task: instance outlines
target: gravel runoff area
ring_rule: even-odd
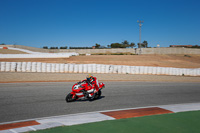
[[[87,73],[82,74],[76,73],[32,73],[14,72],[0,72],[0,83],[7,83],[34,82],[76,82],[85,79]],[[134,81],[157,82],[200,82],[200,77],[182,76],[177,76],[157,75],[141,75],[121,74],[93,74],[94,76],[98,78],[100,82],[103,81]]]

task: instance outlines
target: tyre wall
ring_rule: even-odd
[[[187,68],[179,68],[165,67],[161,67],[141,66],[134,66],[118,65],[114,65],[94,64],[65,64],[51,63],[31,62],[0,62],[0,72],[37,72],[56,73],[98,73],[107,74],[111,73],[120,74],[137,74],[156,75],[163,75],[190,76],[200,76],[200,68],[191,69]]]

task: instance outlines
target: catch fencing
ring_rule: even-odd
[[[138,74],[157,75],[169,75],[184,76],[182,75],[189,76],[200,76],[200,68],[191,69],[187,68],[180,68],[164,67],[160,67],[140,66],[133,66],[119,65],[115,65],[95,64],[65,64],[51,63],[31,62],[0,62],[0,72],[37,72],[56,73],[99,73],[106,74],[110,73],[121,74]]]

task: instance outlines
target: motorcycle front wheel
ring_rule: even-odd
[[[66,97],[66,99],[65,97],[66,102],[72,102],[76,100],[76,96],[74,99],[73,96],[70,92]]]

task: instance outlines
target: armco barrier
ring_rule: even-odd
[[[172,75],[179,76],[183,75],[190,76],[200,76],[200,68],[191,69],[187,68],[179,68],[165,67],[161,67],[135,66],[115,65],[94,64],[65,64],[51,63],[31,62],[0,62],[0,72],[42,72],[61,73],[103,73],[108,74],[106,73],[126,74],[144,74],[163,75]]]

